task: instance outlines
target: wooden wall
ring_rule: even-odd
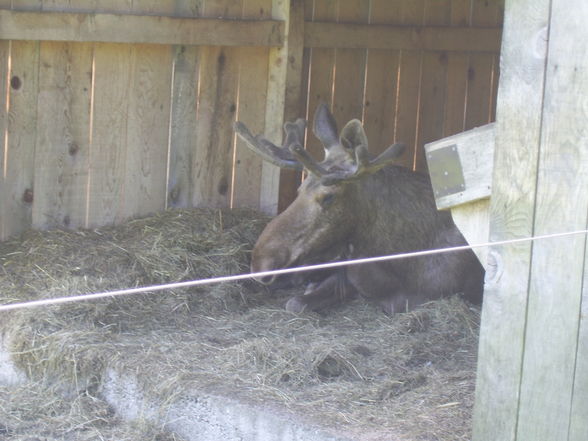
[[[588,247],[586,233],[571,236],[493,247],[490,253],[482,317],[475,414],[474,441],[526,441],[545,440],[585,441],[588,437]],[[584,0],[517,0],[507,2],[502,53],[501,79],[498,95],[493,185],[490,207],[490,240],[496,241],[583,230],[588,228],[588,48],[588,3]]]
[[[291,173],[282,173],[262,162],[236,141],[231,125],[236,118],[279,143],[282,120],[311,115],[320,101],[330,103],[340,124],[356,116],[364,121],[374,153],[396,140],[408,143],[411,149],[401,162],[408,167],[424,169],[422,144],[493,120],[503,0],[19,0],[0,0],[0,171],[0,240],[29,228],[94,227],[173,207],[251,206],[272,213],[290,203],[301,176]],[[308,147],[313,154],[322,155],[316,140],[309,134]]]

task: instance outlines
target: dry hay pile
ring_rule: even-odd
[[[97,395],[106,366],[133,369],[154,400],[162,403],[162,410],[187,390],[226,394],[241,401],[287,408],[309,422],[319,422],[337,432],[365,440],[469,440],[476,357],[479,313],[457,297],[430,303],[410,313],[389,317],[361,299],[322,314],[292,315],[281,307],[292,291],[270,293],[252,281],[122,297],[0,314],[0,322],[16,365],[39,384],[32,397],[47,391],[52,397],[67,396],[69,402],[97,403],[97,408],[60,406],[50,420],[75,417],[86,423],[61,423],[61,427],[93,427],[93,420],[104,429],[114,417]],[[246,272],[250,249],[268,219],[250,211],[191,210],[166,212],[153,217],[131,221],[122,226],[93,231],[28,233],[19,239],[0,243],[0,302],[69,295]],[[8,440],[20,440],[23,433],[13,418],[19,399],[0,407],[0,430]],[[162,439],[164,435],[146,425],[137,438],[117,436],[109,439]],[[10,393],[27,393],[27,387]]]

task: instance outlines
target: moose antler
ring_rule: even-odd
[[[339,182],[356,180],[367,174],[372,174],[391,163],[402,154],[405,148],[405,144],[397,143],[391,146],[374,159],[370,159],[367,147],[367,138],[360,121],[355,120],[350,121],[343,130],[340,143],[345,143],[347,151],[352,150],[355,157],[351,167],[333,167],[334,171],[326,169],[323,165],[314,159],[303,147],[304,132],[306,127],[306,120],[298,119],[294,122],[289,122],[284,125],[285,138],[283,147],[277,146],[261,135],[253,136],[244,124],[238,121],[234,125],[235,131],[250,149],[267,161],[282,168],[292,169],[301,171],[304,169],[321,180],[322,185],[332,185]],[[333,119],[327,108],[323,105],[317,112],[321,117],[315,119],[315,132],[321,133],[321,139],[327,151],[337,148],[333,140],[335,127]]]
[[[298,119],[293,123],[286,123],[284,126],[285,135],[284,146],[279,147],[274,144],[261,135],[253,136],[246,126],[241,122],[237,120],[234,124],[234,129],[239,136],[253,152],[259,155],[265,160],[281,168],[292,169],[302,171],[304,166],[292,155],[291,150],[294,146],[303,144],[304,132],[306,125],[306,121],[302,119]]]

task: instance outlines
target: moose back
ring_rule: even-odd
[[[339,134],[333,117],[326,105],[319,105],[315,115],[313,131],[324,147],[325,156],[322,162],[315,161],[304,149],[305,119],[285,124],[284,146],[277,146],[261,136],[253,136],[241,122],[235,123],[235,130],[248,146],[265,160],[280,167],[306,171],[307,176],[298,190],[298,196],[286,210],[272,220],[259,237],[252,254],[251,272],[259,272],[311,264],[465,245],[466,241],[453,222],[450,213],[437,211],[430,182],[426,176],[392,164],[404,151],[403,144],[394,144],[377,157],[369,157],[367,138],[360,120],[349,121]],[[426,301],[457,293],[474,303],[481,303],[484,271],[472,250],[455,252],[351,266],[314,275],[304,294],[287,300],[286,308],[291,311],[321,310],[358,294],[378,302],[387,313],[404,312]],[[275,281],[275,277],[264,277],[260,281],[268,285]]]

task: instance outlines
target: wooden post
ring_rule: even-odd
[[[272,0],[272,18],[285,21],[285,42],[283,47],[270,49],[266,111],[265,134],[268,139],[280,142],[282,138],[282,127],[285,120],[297,118],[301,115],[289,115],[285,109],[299,109],[301,89],[301,76],[303,52],[304,18],[304,0]],[[264,161],[262,171],[262,176],[260,200],[260,209],[264,212],[270,214],[276,214],[278,208],[280,169]]]
[[[586,439],[588,344],[586,325],[587,282],[586,267],[586,236],[576,236],[494,248],[488,255],[494,269],[487,273],[482,322],[474,426],[474,441],[555,440],[579,441]],[[588,50],[584,43],[587,37],[588,4],[581,0],[566,2],[559,0],[518,0],[507,3],[502,54],[501,80],[498,94],[496,148],[491,206],[490,238],[498,240],[585,229],[588,222],[588,153],[585,144],[588,132],[584,122],[588,108],[587,81],[584,73],[588,68]]]

